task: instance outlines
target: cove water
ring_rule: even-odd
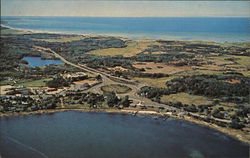
[[[179,40],[196,40],[222,42],[229,42],[250,41],[250,28],[249,26],[250,18],[212,18],[206,17],[202,18],[194,17],[179,17],[177,18],[173,17],[151,18],[140,18],[124,17],[120,18],[116,17],[23,17],[3,16],[1,19],[1,24],[15,28],[35,30],[67,33],[86,34],[95,34],[116,35],[128,37],[133,39],[146,38],[160,39]]]
[[[60,60],[46,59],[41,59],[41,57],[30,57],[26,56],[28,57],[23,57],[22,60],[24,60],[28,62],[28,65],[34,68],[34,67],[38,67],[52,64],[56,64],[56,65],[60,64],[64,64],[65,63]]]
[[[68,111],[51,114],[31,115],[12,117],[4,117],[0,118],[0,155],[4,158],[222,158],[248,158],[249,150],[249,146],[215,130],[199,125],[190,123],[186,121],[173,119],[170,118],[166,120],[160,119],[155,119],[150,116],[140,115],[137,116],[122,114],[95,113]]]

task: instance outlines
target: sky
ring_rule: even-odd
[[[1,0],[1,16],[80,16],[103,17],[250,17],[250,1],[170,1],[161,1],[149,0],[145,1],[141,0],[133,1],[127,1],[113,0],[107,1],[101,0],[97,1],[89,0]]]

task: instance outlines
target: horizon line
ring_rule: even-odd
[[[51,15],[52,16],[46,15],[47,16],[40,15],[42,16],[38,15],[1,15],[0,17],[83,17],[100,18],[250,18],[250,16],[73,16],[69,15],[69,16]]]

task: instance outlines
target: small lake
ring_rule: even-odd
[[[222,157],[227,158],[248,158],[248,145],[240,142],[227,135],[221,133],[217,131],[203,126],[190,123],[182,120],[178,120],[170,118],[166,120],[162,119],[155,119],[151,116],[140,115],[136,116],[121,114],[93,113],[72,111],[50,114],[30,115],[15,117],[0,118],[0,153],[3,158],[95,158],[190,158],[218,158]]]
[[[41,57],[24,57],[21,59],[27,61],[30,66],[34,68],[34,67],[38,67],[47,65],[52,64],[63,64],[65,63],[60,60],[54,60],[50,59],[42,60]]]

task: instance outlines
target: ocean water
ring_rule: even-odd
[[[250,41],[250,18],[200,18],[194,17],[186,18],[176,18],[172,17],[164,18],[133,18],[101,17],[1,17],[1,23],[7,26],[15,28],[35,30],[67,33],[86,34],[97,34],[112,35],[123,36],[134,39],[146,38],[178,40],[197,40],[222,42],[227,42]]]
[[[22,60],[24,60],[28,62],[28,66],[29,65],[34,68],[34,67],[38,67],[52,64],[63,64],[65,63],[60,60],[54,60],[50,59],[42,60],[41,57],[23,57]]]
[[[181,120],[170,119],[165,120],[161,119],[155,119],[151,116],[140,115],[136,116],[121,114],[93,113],[69,111],[51,114],[30,115],[15,117],[0,118],[0,155],[4,158],[96,158],[186,158],[218,158],[222,157],[229,158],[248,158],[249,154],[248,149],[249,146],[236,140],[229,136],[204,126],[194,124]]]

